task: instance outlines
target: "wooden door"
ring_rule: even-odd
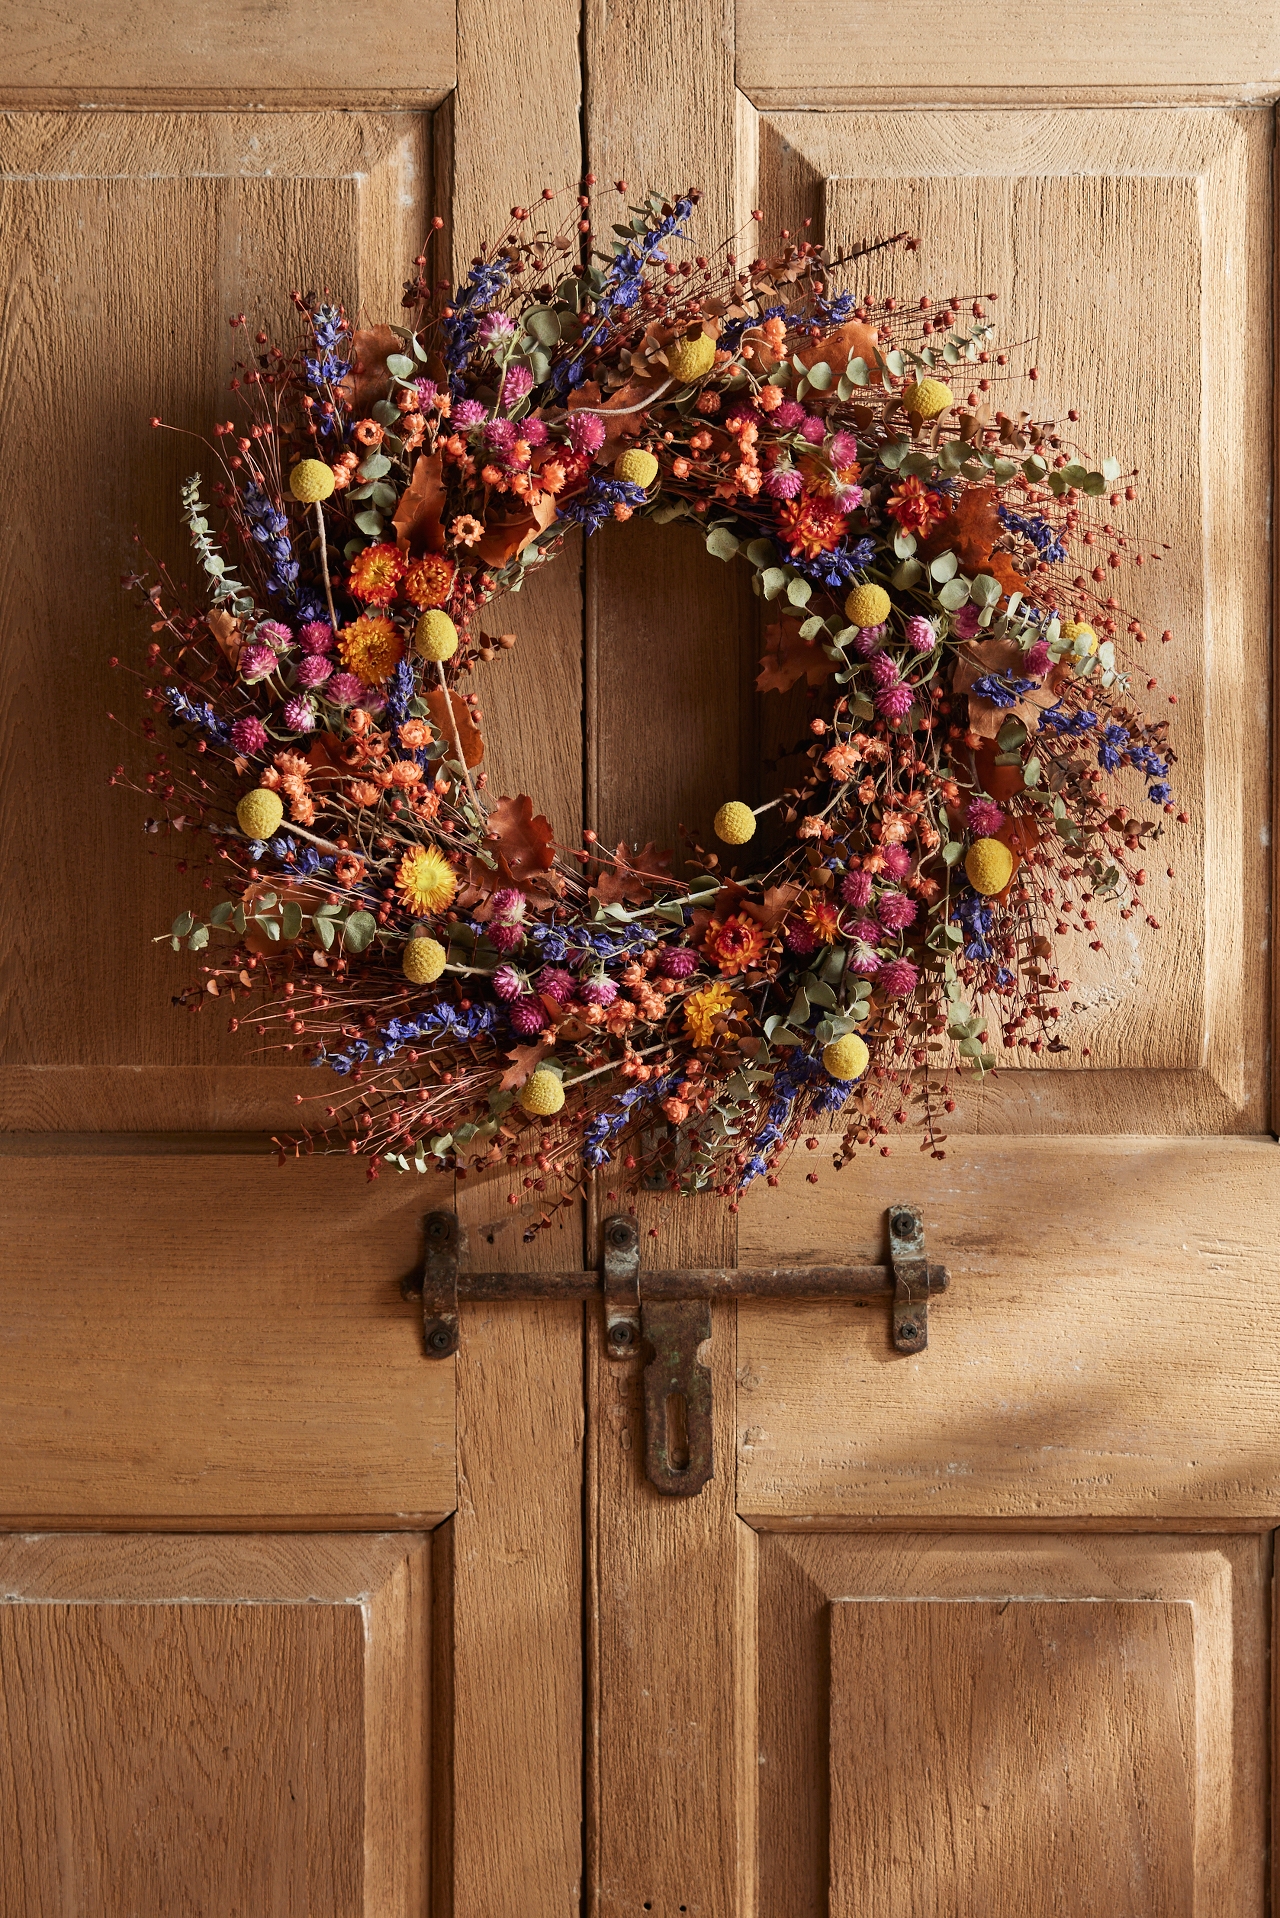
[[[6,1226],[0,1324],[0,1914],[101,1913],[733,1914],[1263,1914],[1268,1894],[1272,1533],[1277,1521],[1274,1147],[1268,1075],[1270,156],[1280,51],[1262,10],[1078,6],[1069,21],[960,6],[926,20],[834,0],[667,0],[642,8],[434,0],[411,16],[377,1],[351,8],[66,9],[2,24],[6,683]],[[103,784],[114,759],[100,713],[133,705],[106,656],[137,657],[136,609],[117,594],[132,529],[175,558],[173,497],[190,459],[148,416],[202,428],[234,354],[227,315],[272,313],[280,288],[324,281],[384,312],[436,209],[461,260],[519,185],[577,178],[702,186],[704,233],[766,220],[828,237],[913,225],[922,290],[989,285],[1056,391],[1147,470],[1151,532],[1177,548],[1134,587],[1175,638],[1151,669],[1181,695],[1178,890],[1151,874],[1157,935],[1112,986],[1086,951],[1076,972],[1089,1068],[1004,1073],[959,1109],[943,1163],[902,1143],[835,1176],[818,1150],[740,1212],[645,1198],[645,1254],[663,1265],[883,1258],[886,1207],[913,1200],[954,1279],[921,1358],[897,1359],[874,1309],[757,1304],[714,1311],[717,1476],[696,1500],[659,1499],[644,1481],[637,1373],[605,1359],[594,1312],[518,1303],[466,1308],[459,1360],[428,1367],[400,1291],[428,1205],[455,1202],[487,1268],[591,1259],[607,1188],[575,1233],[527,1243],[522,1189],[366,1182],[348,1161],[274,1166],[261,1135],[287,1122],[300,1074],[254,1063],[217,1014],[171,1015],[162,931],[189,888]],[[749,693],[758,636],[745,582],[679,534],[631,524],[557,565],[510,609],[519,644],[484,688],[498,779],[535,787],[559,829],[659,837],[755,781],[772,717]]]

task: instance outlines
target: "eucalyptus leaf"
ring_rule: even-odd
[[[386,364],[388,371],[397,379],[406,382],[416,377],[417,369],[414,360],[402,354],[392,354],[387,357]]]
[[[739,541],[726,526],[714,526],[707,536],[706,545],[707,552],[721,561],[729,561],[739,552]]]
[[[949,581],[938,590],[937,597],[939,602],[946,610],[955,611],[967,603],[969,598],[969,584],[961,578]]]
[[[808,580],[798,577],[793,577],[789,582],[787,588],[787,598],[792,605],[799,607],[807,605],[812,595],[813,588]]]
[[[958,559],[954,552],[947,551],[940,554],[929,563],[930,576],[934,581],[941,583],[951,580],[956,575],[959,565]]]
[[[819,360],[810,367],[807,375],[810,386],[815,390],[821,392],[827,391],[831,385],[834,377],[833,368],[825,361]]]
[[[787,584],[788,576],[783,568],[775,566],[766,569],[759,575],[765,598],[773,601],[783,591]]]
[[[360,909],[349,916],[343,928],[343,941],[347,949],[359,953],[365,951],[371,943],[377,930],[375,917],[370,913]]]

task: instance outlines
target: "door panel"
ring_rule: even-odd
[[[425,1909],[427,1824],[429,1552],[425,1537],[384,1538],[18,1538],[0,1541],[0,1906],[8,1918],[97,1918],[129,1912],[224,1918],[245,1912],[407,1915]]]
[[[1148,1918],[1261,1912],[1265,1888],[1270,1540],[1262,1537],[913,1535],[796,1537],[765,1534],[759,1541],[760,1910],[915,1918],[966,1918],[979,1912],[1150,1914]]]

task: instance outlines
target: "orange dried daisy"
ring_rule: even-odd
[[[351,563],[347,585],[354,596],[369,604],[385,605],[390,603],[405,572],[404,562],[396,546],[385,541],[364,549]]]
[[[943,495],[930,490],[914,475],[900,481],[887,502],[885,510],[903,529],[921,536],[927,535],[950,511],[949,503]]]
[[[720,972],[727,976],[732,976],[758,964],[765,953],[768,941],[763,927],[755,920],[734,915],[719,924],[712,923],[708,928],[704,943],[706,952],[714,959]]]
[[[846,529],[845,516],[832,501],[802,494],[798,499],[781,503],[778,509],[779,522],[793,557],[802,554],[809,559],[815,559],[838,544]]]
[[[362,616],[343,629],[339,641],[339,650],[344,666],[367,686],[376,686],[383,682],[404,657],[404,640],[391,619],[379,616]]]
[[[456,576],[456,565],[444,555],[429,554],[413,562],[405,572],[401,585],[402,594],[421,609],[441,609],[447,604]]]
[[[839,931],[839,917],[837,907],[829,900],[819,899],[805,907],[802,916],[821,943],[830,944],[836,941]]]

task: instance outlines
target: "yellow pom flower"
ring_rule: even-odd
[[[867,583],[855,587],[845,599],[845,613],[851,624],[865,629],[879,626],[888,619],[891,607],[889,594],[879,585]]]
[[[335,490],[334,475],[329,465],[317,459],[303,459],[294,466],[289,475],[289,486],[294,498],[301,503],[309,505],[329,498]]]
[[[1087,655],[1091,655],[1097,652],[1099,643],[1097,635],[1093,628],[1086,623],[1069,621],[1061,626],[1061,636],[1070,643],[1075,651]]]
[[[238,803],[236,811],[237,821],[243,834],[251,840],[265,841],[275,833],[283,820],[284,806],[278,794],[267,788],[257,788],[244,795]]]
[[[870,1062],[869,1050],[860,1035],[849,1033],[825,1046],[822,1055],[824,1067],[830,1077],[839,1081],[852,1081],[861,1077],[866,1071]]]
[[[714,1019],[731,1008],[733,997],[732,989],[724,982],[716,982],[689,996],[684,1003],[684,1015],[686,1027],[697,1047],[709,1045],[714,1037]]]
[[[1012,877],[1015,863],[1011,849],[999,840],[985,836],[974,841],[966,854],[965,869],[970,882],[976,892],[986,897],[1003,892]]]
[[[673,379],[679,384],[689,384],[706,376],[714,367],[716,350],[714,339],[700,332],[692,338],[679,338],[669,343],[665,350],[669,369]]]
[[[713,827],[716,836],[724,843],[730,845],[741,845],[747,843],[753,836],[756,829],[756,820],[751,808],[741,801],[730,801],[723,803],[714,816]]]
[[[954,399],[952,389],[944,382],[929,377],[921,381],[910,384],[903,389],[900,396],[905,410],[912,419],[918,422],[932,420],[952,406]]]
[[[543,1066],[533,1072],[518,1095],[519,1103],[525,1112],[535,1117],[548,1117],[560,1111],[566,1102],[563,1084],[558,1074]]]
[[[450,658],[457,650],[459,641],[456,626],[447,613],[435,609],[424,612],[418,621],[415,634],[414,651],[426,661],[441,662]]]
[[[452,902],[457,890],[457,877],[451,865],[436,846],[417,846],[405,853],[397,867],[397,887],[408,908],[415,913],[424,914],[442,912]]]
[[[339,650],[344,666],[367,686],[381,685],[404,656],[404,642],[393,621],[385,616],[364,615],[342,629],[339,642]]]
[[[442,975],[446,962],[446,950],[437,940],[427,937],[411,937],[406,943],[403,956],[402,968],[405,978],[417,985],[431,984]]]
[[[657,459],[652,453],[639,449],[631,449],[620,453],[614,463],[614,475],[618,480],[634,484],[646,489],[652,485],[657,476],[659,468]]]

